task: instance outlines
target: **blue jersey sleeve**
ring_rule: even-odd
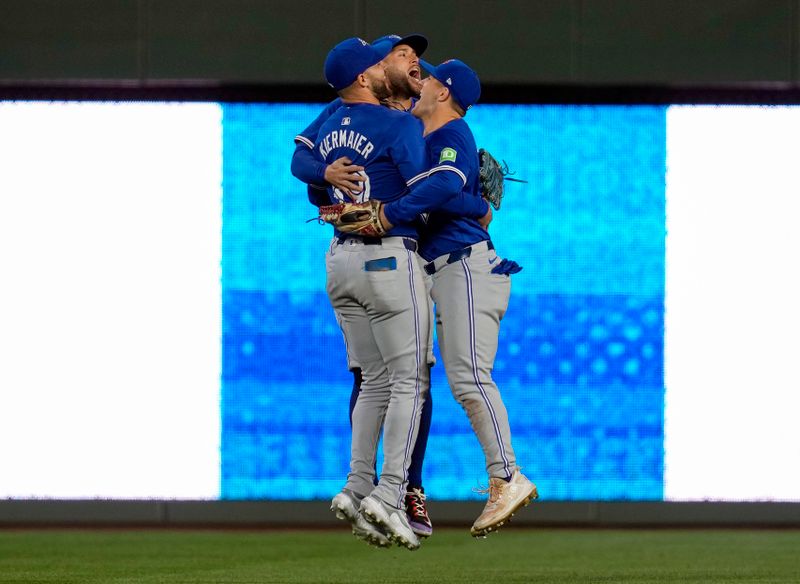
[[[437,209],[449,199],[458,195],[463,185],[455,175],[441,173],[424,180],[408,194],[384,206],[384,212],[388,220],[394,225],[411,222],[419,215]]]
[[[457,175],[461,182],[462,188],[466,187],[476,171],[478,162],[476,149],[467,137],[457,130],[451,131],[446,127],[438,131],[429,144],[429,152],[431,165],[430,176],[440,172]]]
[[[475,219],[479,219],[485,216],[489,210],[489,203],[482,197],[469,193],[462,192],[447,201],[437,209],[437,211],[460,217]]]
[[[438,210],[452,199],[460,197],[450,205],[448,211],[464,216],[474,216],[481,205],[480,201],[471,201],[467,197],[480,198],[468,193],[460,196],[466,184],[470,171],[470,156],[478,157],[467,141],[458,132],[443,132],[441,138],[430,144],[431,160],[435,162],[428,173],[428,178],[421,182],[407,195],[385,206],[384,211],[388,220],[393,224],[410,221],[419,214]],[[477,217],[482,217],[487,210],[484,206],[484,212]],[[458,212],[461,206],[466,213]]]
[[[307,194],[309,202],[313,205],[317,207],[330,204],[331,202],[326,188],[310,184],[307,187]]]
[[[314,156],[313,152],[314,146],[319,130],[324,122],[343,105],[341,99],[337,98],[325,107],[313,122],[304,130],[294,138],[296,145],[291,164],[291,173],[304,183],[321,185],[325,183],[324,175],[327,165]]]
[[[412,187],[427,176],[428,165],[425,141],[422,136],[421,129],[418,120],[406,114],[398,117],[397,122],[393,129],[395,133],[394,141],[389,149],[390,156],[405,181],[407,186]],[[413,215],[407,222],[413,221]]]
[[[313,150],[308,148],[304,143],[297,143],[295,149],[291,162],[291,174],[304,183],[309,184],[323,185],[326,183],[325,178],[325,172],[327,165],[316,157]]]

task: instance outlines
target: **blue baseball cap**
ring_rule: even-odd
[[[359,38],[353,37],[345,40],[336,45],[327,55],[324,66],[324,76],[329,85],[338,91],[350,86],[361,73],[383,60],[391,50],[391,46],[385,43],[378,46],[374,46]]]
[[[449,89],[456,102],[466,111],[479,100],[481,90],[480,82],[476,73],[462,61],[455,59],[448,60],[435,67],[420,58],[420,64],[423,69]]]
[[[379,38],[372,42],[373,46],[380,45],[388,45],[390,53],[394,47],[403,44],[410,46],[420,58],[427,48],[429,44],[427,38],[419,34],[412,34],[402,37],[400,35],[390,34]]]

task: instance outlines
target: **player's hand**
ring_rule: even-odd
[[[341,157],[326,167],[324,177],[327,182],[340,190],[354,200],[363,188],[362,184],[365,180],[364,176],[357,174],[364,170],[364,166],[354,165],[348,157]]]
[[[486,206],[488,206],[488,210],[486,214],[478,220],[479,224],[486,230],[488,231],[489,224],[490,224],[493,218],[493,213],[491,204]]]

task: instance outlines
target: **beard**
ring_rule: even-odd
[[[391,96],[391,92],[387,86],[385,79],[376,79],[372,78],[374,79],[369,79],[370,83],[370,90],[376,98],[380,101],[385,100]]]
[[[391,90],[392,96],[399,99],[419,98],[421,87],[417,87],[409,78],[407,74],[395,68],[386,68],[386,76],[387,84]]]

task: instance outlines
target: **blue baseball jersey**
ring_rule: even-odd
[[[425,137],[430,170],[428,178],[405,197],[385,207],[384,212],[391,223],[406,221],[423,213],[429,212],[427,222],[420,234],[420,254],[429,261],[437,257],[488,239],[488,232],[477,222],[488,210],[488,204],[482,199],[479,180],[479,160],[474,136],[464,120],[460,118],[448,123]]]
[[[354,164],[364,167],[363,189],[359,196],[360,201],[374,199],[384,202],[397,200],[408,193],[410,187],[427,176],[428,163],[425,142],[422,137],[418,121],[404,112],[389,109],[378,104],[359,103],[345,104],[330,116],[319,128],[313,151],[316,158],[326,165],[346,155]],[[417,230],[413,223],[416,215],[407,221],[396,223],[386,236],[403,236],[417,238]],[[327,188],[331,204],[350,199],[329,184]]]
[[[310,185],[324,186],[326,182],[324,177],[326,165],[314,157],[312,152],[319,130],[324,122],[345,103],[340,98],[336,98],[323,109],[314,121],[299,134],[294,139],[296,145],[291,164],[291,172],[298,179]],[[313,191],[309,191],[309,199],[312,204],[319,206],[319,199],[315,197]],[[422,122],[418,121],[420,134],[423,129]],[[417,100],[412,98],[411,102],[413,107]]]

